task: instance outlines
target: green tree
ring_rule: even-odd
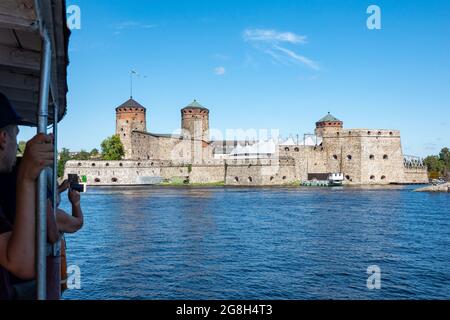
[[[101,143],[102,153],[102,159],[105,160],[110,161],[121,160],[124,155],[125,154],[123,145],[118,135],[114,135],[106,139]]]
[[[69,149],[63,148],[61,152],[59,153],[58,168],[58,177],[63,177],[64,173],[65,165],[67,161],[71,160],[70,152]]]
[[[443,148],[440,153],[439,156],[440,159],[448,168],[450,164],[450,152],[449,148]]]
[[[77,155],[72,158],[75,160],[85,161],[90,159],[90,153],[84,150],[81,150]]]
[[[90,155],[91,158],[95,158],[99,156],[99,150],[95,148],[91,150]]]

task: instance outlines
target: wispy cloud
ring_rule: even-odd
[[[123,31],[131,29],[135,30],[138,29],[150,29],[158,27],[158,26],[154,24],[150,24],[136,21],[126,21],[119,23],[114,26],[115,32],[113,33],[117,34],[121,34],[122,32]]]
[[[217,66],[214,70],[214,73],[219,76],[221,76],[225,74],[226,73],[226,69],[224,67],[220,66],[218,68]]]
[[[256,29],[246,29],[243,34],[244,41],[257,41],[277,43],[284,42],[295,44],[305,44],[308,37],[299,35],[291,32],[278,32],[274,30]]]
[[[248,42],[253,44],[255,48],[263,52],[271,57],[273,62],[285,65],[291,65],[292,63],[301,64],[318,71],[320,68],[319,64],[311,59],[299,54],[293,50],[286,47],[286,45],[305,45],[307,42],[307,37],[303,35],[298,35],[292,32],[277,32],[276,30],[268,29],[245,29],[242,35],[245,42]]]

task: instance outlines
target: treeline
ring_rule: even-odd
[[[443,148],[439,154],[440,155],[430,156],[426,157],[424,161],[428,169],[430,178],[433,179],[437,179],[442,177],[447,179],[450,171],[450,152],[449,148]]]
[[[63,148],[59,154],[58,169],[58,177],[62,177],[64,174],[65,165],[67,161],[74,160],[82,161],[93,160],[101,160],[112,161],[121,160],[125,154],[124,149],[119,136],[115,135],[104,140],[101,144],[101,152],[97,149],[93,149],[89,152],[83,150],[79,152],[75,153],[71,153],[69,149]]]

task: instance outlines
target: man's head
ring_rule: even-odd
[[[0,172],[3,173],[10,172],[15,165],[17,153],[17,136],[19,132],[18,125],[26,125],[27,123],[21,119],[21,118],[16,112],[8,99],[4,94],[0,93]]]
[[[6,173],[12,171],[16,162],[18,145],[17,144],[17,137],[19,130],[17,125],[10,125],[0,129],[0,173]]]

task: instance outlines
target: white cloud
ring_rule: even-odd
[[[244,41],[250,41],[269,42],[276,43],[285,42],[295,44],[305,44],[307,37],[305,36],[298,35],[294,33],[290,32],[278,32],[274,30],[258,29],[246,29],[243,34]]]
[[[313,69],[318,70],[319,68],[318,64],[310,59],[303,56],[299,55],[292,51],[285,48],[279,46],[275,46],[276,49],[284,53],[293,60],[304,64],[305,65]]]
[[[226,69],[224,67],[220,66],[218,68],[217,66],[214,70],[214,72],[215,74],[220,76],[225,74],[226,73]]]
[[[123,31],[129,29],[150,29],[158,27],[157,25],[144,23],[136,21],[127,21],[119,23],[113,27],[116,31],[113,33],[117,35],[119,34]]]
[[[307,37],[302,35],[298,35],[292,32],[280,32],[270,29],[246,29],[243,33],[243,38],[245,42],[249,42],[253,44],[255,48],[263,52],[271,57],[273,62],[277,64],[288,65],[295,63],[300,63],[314,70],[319,70],[320,68],[319,64],[312,60],[289,49],[281,44],[290,45],[307,44]]]

